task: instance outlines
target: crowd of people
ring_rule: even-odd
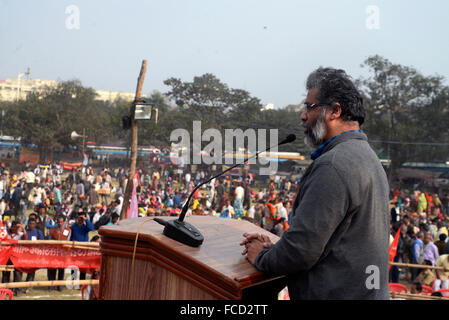
[[[43,240],[98,241],[98,236],[92,237],[101,226],[117,224],[120,220],[125,192],[129,176],[128,170],[123,167],[94,169],[90,166],[65,171],[58,163],[33,167],[29,163],[17,172],[11,172],[3,163],[0,167],[0,216],[10,238],[20,240]],[[410,281],[415,292],[421,290],[423,285],[431,287],[435,291],[442,288],[449,288],[449,243],[448,239],[449,207],[449,195],[432,194],[418,190],[410,191],[397,189],[391,191],[391,240],[400,231],[397,253],[393,262],[398,262],[443,267],[448,271],[392,266],[390,273],[390,282]],[[209,215],[224,218],[245,219],[279,236],[289,228],[289,217],[298,189],[297,176],[274,176],[258,185],[248,170],[242,169],[239,173],[227,174],[208,183],[194,193],[186,215]],[[166,165],[155,165],[137,169],[138,181],[137,192],[138,216],[178,216],[188,197],[198,183],[206,180],[217,172],[209,169],[180,168],[170,163]],[[48,280],[63,280],[64,269],[47,269]],[[23,275],[16,269],[13,273],[13,281],[21,282]],[[4,271],[1,282],[10,282],[10,272]],[[26,275],[25,281],[34,281],[34,272]],[[23,289],[14,289],[16,295],[23,294]],[[61,286],[49,289],[62,290]],[[81,279],[85,279],[86,274],[81,274]]]
[[[58,163],[33,166],[26,164],[20,171],[12,172],[3,163],[0,167],[0,215],[9,237],[18,240],[53,240],[92,241],[92,236],[101,226],[117,224],[120,220],[129,173],[127,169],[120,167],[115,168],[103,167],[95,170],[90,166],[65,171]],[[288,218],[296,192],[296,184],[292,178],[277,176],[263,184],[261,188],[256,188],[252,173],[242,170],[239,174],[227,175],[213,180],[194,193],[189,205],[187,215],[209,215],[223,218],[246,219],[280,236],[288,227]],[[170,163],[166,165],[156,165],[137,169],[138,181],[137,191],[138,207],[138,216],[178,216],[182,208],[188,197],[198,183],[207,179],[216,173],[208,169],[179,168]],[[48,269],[48,280],[62,280],[64,276],[64,269]],[[23,274],[16,269],[13,273],[13,282],[22,282]],[[10,282],[10,272],[4,271],[1,282]],[[34,281],[35,272],[26,275],[26,281]],[[14,289],[16,296],[28,290]],[[62,290],[62,286],[48,289]],[[85,279],[86,275],[82,273],[80,279]]]
[[[449,213],[449,194],[440,195],[419,190],[410,191],[395,189],[391,195],[391,243],[394,236],[398,235],[397,253],[394,258],[394,262],[410,264],[433,266],[437,269],[393,266],[390,273],[390,282],[395,283],[403,282],[411,284],[411,293],[420,293],[425,285],[435,293],[440,289],[449,289],[449,246],[448,235]]]

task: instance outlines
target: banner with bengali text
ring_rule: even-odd
[[[5,266],[9,258],[14,267],[20,271],[27,272],[31,272],[37,269],[72,268],[76,267],[82,272],[90,273],[96,269],[100,269],[101,257],[100,251],[96,250],[84,249],[69,247],[59,244],[37,244],[28,245],[4,245],[0,246],[0,264]]]

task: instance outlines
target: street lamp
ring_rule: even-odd
[[[158,108],[151,103],[149,103],[144,100],[142,100],[142,102],[135,103],[133,106],[133,110],[132,114],[134,115],[134,120],[151,120],[153,117],[153,113],[155,113],[155,119],[157,124],[158,112]]]

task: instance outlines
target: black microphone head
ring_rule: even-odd
[[[279,143],[279,145],[281,145],[285,144],[290,143],[296,140],[296,135],[294,134],[289,134],[284,140]]]

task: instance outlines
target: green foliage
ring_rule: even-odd
[[[239,128],[243,130],[250,129],[280,129],[279,136],[281,138],[299,128],[299,115],[282,109],[261,111],[262,105],[261,101],[245,90],[229,88],[212,74],[205,74],[199,77],[194,77],[193,82],[183,82],[179,79],[171,78],[163,82],[171,89],[165,94],[176,103],[177,107],[170,111],[170,124],[167,124],[172,128],[183,128],[192,133],[192,121],[201,120],[202,131],[211,128],[218,129],[224,137],[224,130]],[[299,138],[296,143],[282,148],[286,151],[300,152],[307,149]],[[269,141],[269,134],[267,134],[266,146],[273,145],[273,141]],[[161,126],[166,124],[161,121]]]
[[[367,112],[367,117],[364,128],[371,140],[386,141],[382,143],[373,145],[377,150],[382,151],[392,162],[390,167],[391,173],[404,162],[409,161],[435,162],[446,161],[449,157],[449,148],[445,146],[436,146],[429,144],[410,144],[414,142],[449,142],[449,132],[447,124],[449,119],[449,88],[445,86],[443,76],[424,76],[413,68],[392,63],[386,59],[376,55],[368,58],[362,65],[370,70],[370,78],[359,80],[359,85],[364,95],[365,105]]]
[[[449,147],[445,146],[416,144],[411,142],[449,142],[449,90],[441,76],[424,76],[413,68],[392,63],[381,56],[371,56],[361,66],[369,69],[369,77],[356,81],[364,97],[367,116],[363,128],[369,137],[372,144],[378,154],[392,159],[391,173],[405,161],[447,161],[449,157]],[[306,157],[312,150],[303,143],[300,113],[287,108],[261,111],[262,102],[245,90],[231,88],[212,74],[204,74],[186,82],[176,78],[167,79],[164,83],[170,89],[164,94],[154,91],[147,100],[158,107],[158,121],[138,121],[138,145],[153,145],[162,149],[170,147],[170,135],[173,130],[183,128],[192,133],[192,123],[199,119],[203,131],[209,128],[216,128],[224,135],[224,129],[279,129],[279,139],[293,132],[299,137],[294,143],[283,146],[280,151],[302,152]],[[31,94],[24,100],[13,102],[0,101],[0,109],[5,111],[2,128],[5,135],[21,136],[24,142],[38,144],[44,157],[55,147],[65,147],[76,144],[80,145],[81,141],[75,142],[70,139],[70,133],[74,130],[81,134],[84,128],[88,139],[98,144],[104,143],[130,145],[130,131],[122,129],[122,118],[130,114],[131,101],[120,99],[106,102],[95,100],[94,89],[83,87],[79,81],[66,81],[53,88]]]
[[[22,137],[22,142],[38,145],[44,160],[55,147],[63,148],[75,144],[70,137],[72,130],[82,134],[84,128],[89,138],[102,142],[107,135],[107,129],[104,125],[108,120],[107,110],[95,100],[95,93],[93,89],[83,87],[79,81],[69,81],[60,83],[57,87],[47,87],[41,92],[34,92],[28,95],[27,99],[12,104],[8,109],[6,119],[9,134]]]

